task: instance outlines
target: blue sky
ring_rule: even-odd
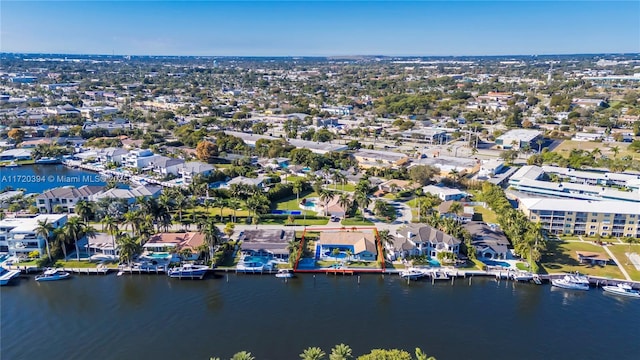
[[[147,55],[281,56],[373,55],[511,55],[619,52],[640,52],[640,1],[603,2],[591,1],[493,1],[415,1],[411,2],[389,1],[296,1],[292,2],[252,1],[223,2],[219,1],[118,1],[48,1],[44,2],[3,0],[0,4],[0,51],[5,52],[24,52]]]

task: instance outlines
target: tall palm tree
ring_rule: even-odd
[[[461,203],[457,202],[453,202],[450,207],[449,210],[449,212],[457,215],[461,213],[463,211],[463,207]]]
[[[298,180],[295,180],[292,184],[292,190],[296,195],[296,203],[299,204],[299,195],[302,191],[303,189],[303,185],[302,181]]]
[[[227,205],[233,212],[233,218],[232,220],[235,224],[236,220],[236,213],[241,204],[239,200],[234,198],[229,198],[231,199],[227,199]]]
[[[116,241],[115,238],[116,234],[119,230],[118,225],[118,221],[114,218],[109,215],[108,215],[103,218],[101,222],[103,225],[103,229],[107,228],[106,229],[107,233],[109,233],[112,237],[112,245],[115,250],[115,245]],[[130,213],[125,213],[125,215],[126,215]]]
[[[89,226],[85,223],[78,217],[74,217],[69,219],[65,225],[66,231],[69,238],[73,239],[75,245],[77,261],[80,261],[80,256],[78,244],[78,241],[84,237],[94,237],[96,233],[95,229]]]
[[[348,345],[344,344],[340,344],[335,346],[334,347],[331,351],[331,353],[329,356],[329,360],[349,360],[353,359],[352,352],[352,350]]]
[[[614,158],[616,158],[620,151],[620,148],[617,146],[612,146],[614,147],[610,147],[610,149],[614,154]]]
[[[178,193],[174,199],[174,204],[177,210],[179,218],[179,222],[182,222],[182,218],[183,210],[190,208],[190,202],[182,193]]]
[[[53,224],[48,221],[48,218],[43,221],[38,221],[35,231],[36,236],[40,236],[45,239],[46,249],[49,260],[52,260],[49,242],[55,228],[54,228]]]
[[[77,202],[74,209],[75,209],[75,213],[79,216],[86,222],[87,222],[93,217],[94,211],[94,203],[83,200]]]
[[[382,200],[376,200],[374,204],[374,211],[377,216],[384,216],[387,210],[387,203]]]
[[[213,201],[214,207],[215,207],[219,208],[220,214],[220,219],[222,220],[223,215],[223,211],[227,204],[226,199],[220,197],[216,197]]]
[[[341,193],[338,200],[338,204],[345,210],[345,216],[349,213],[352,203],[350,197],[348,193]]]
[[[358,205],[361,209],[361,216],[364,220],[365,209],[370,205],[371,201],[371,200],[366,193],[362,192],[356,192],[355,196],[355,200]]]
[[[120,261],[128,263],[129,265],[134,258],[141,250],[141,245],[137,239],[132,237],[128,234],[119,233],[116,235],[119,248],[119,253]]]
[[[538,153],[541,153],[541,148],[544,143],[544,139],[541,138],[536,141],[536,142],[538,146]]]
[[[328,189],[321,189],[320,193],[319,194],[319,198],[324,204],[324,216],[328,216],[328,205],[329,201],[331,201],[335,195],[336,194],[332,191]]]
[[[213,259],[215,248],[221,241],[221,234],[219,229],[213,220],[208,220],[210,221],[206,222],[204,227],[202,230],[205,236],[205,243],[208,245],[210,258]]]
[[[66,245],[69,243],[70,239],[66,231],[66,228],[62,227],[61,227],[54,229],[53,235],[55,245],[60,246],[60,247],[63,253],[64,259],[65,260],[67,260],[67,254]]]
[[[326,355],[324,351],[318,347],[310,347],[306,349],[300,354],[300,358],[303,360],[320,360],[324,359]]]

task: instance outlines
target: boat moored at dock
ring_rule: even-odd
[[[577,275],[575,276],[571,275],[567,275],[562,278],[558,279],[551,279],[551,285],[561,288],[573,290],[585,290],[583,291],[589,290],[589,282],[587,278],[583,276]]]
[[[44,271],[44,273],[35,277],[35,280],[40,282],[45,281],[54,281],[66,279],[70,278],[70,273],[63,271],[60,269],[51,268]]]
[[[605,292],[613,294],[618,295],[624,296],[632,298],[640,299],[640,290],[636,290],[632,288],[630,284],[618,284],[614,286],[604,286],[602,287]]]
[[[187,264],[168,270],[168,276],[172,278],[187,279],[203,279],[209,269],[209,267],[205,265],[200,265]]]

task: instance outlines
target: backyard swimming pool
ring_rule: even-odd
[[[166,252],[153,252],[155,253],[151,253],[144,255],[144,257],[159,260],[169,259],[171,256],[172,255]]]
[[[481,261],[487,265],[490,266],[499,266],[503,267],[508,268],[511,266],[509,263],[503,261],[487,260],[479,260]]]

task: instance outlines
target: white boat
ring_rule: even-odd
[[[20,271],[18,270],[10,270],[3,268],[5,267],[0,267],[0,286],[3,286],[9,284],[10,280],[20,275]]]
[[[276,273],[275,277],[280,278],[290,278],[294,277],[294,276],[293,272],[289,269],[281,269]]]
[[[205,265],[201,265],[185,264],[185,265],[168,270],[168,276],[172,278],[179,278],[196,279],[194,278],[202,279],[205,275],[209,268],[209,267]]]
[[[15,161],[11,161],[10,163],[5,165],[5,167],[20,167],[21,165],[16,163]]]
[[[420,278],[424,277],[428,274],[426,272],[418,269],[409,268],[401,272],[400,271],[400,276],[405,279],[416,280]]]
[[[629,284],[618,284],[615,286],[604,286],[602,287],[604,291],[609,293],[640,299],[640,290],[636,290],[632,288]]]
[[[70,277],[70,274],[59,269],[51,268],[53,269],[48,269],[41,275],[36,276],[35,279],[37,281],[53,281],[66,279]]]
[[[50,157],[44,157],[35,161],[35,164],[58,164],[62,163],[61,159],[60,158]]]
[[[577,290],[589,290],[589,283],[584,281],[581,277],[567,275],[560,279],[552,279],[551,281],[552,285],[558,287],[566,289]]]
[[[534,276],[532,273],[526,272],[519,272],[511,275],[512,280],[517,281],[529,281],[533,280]]]

